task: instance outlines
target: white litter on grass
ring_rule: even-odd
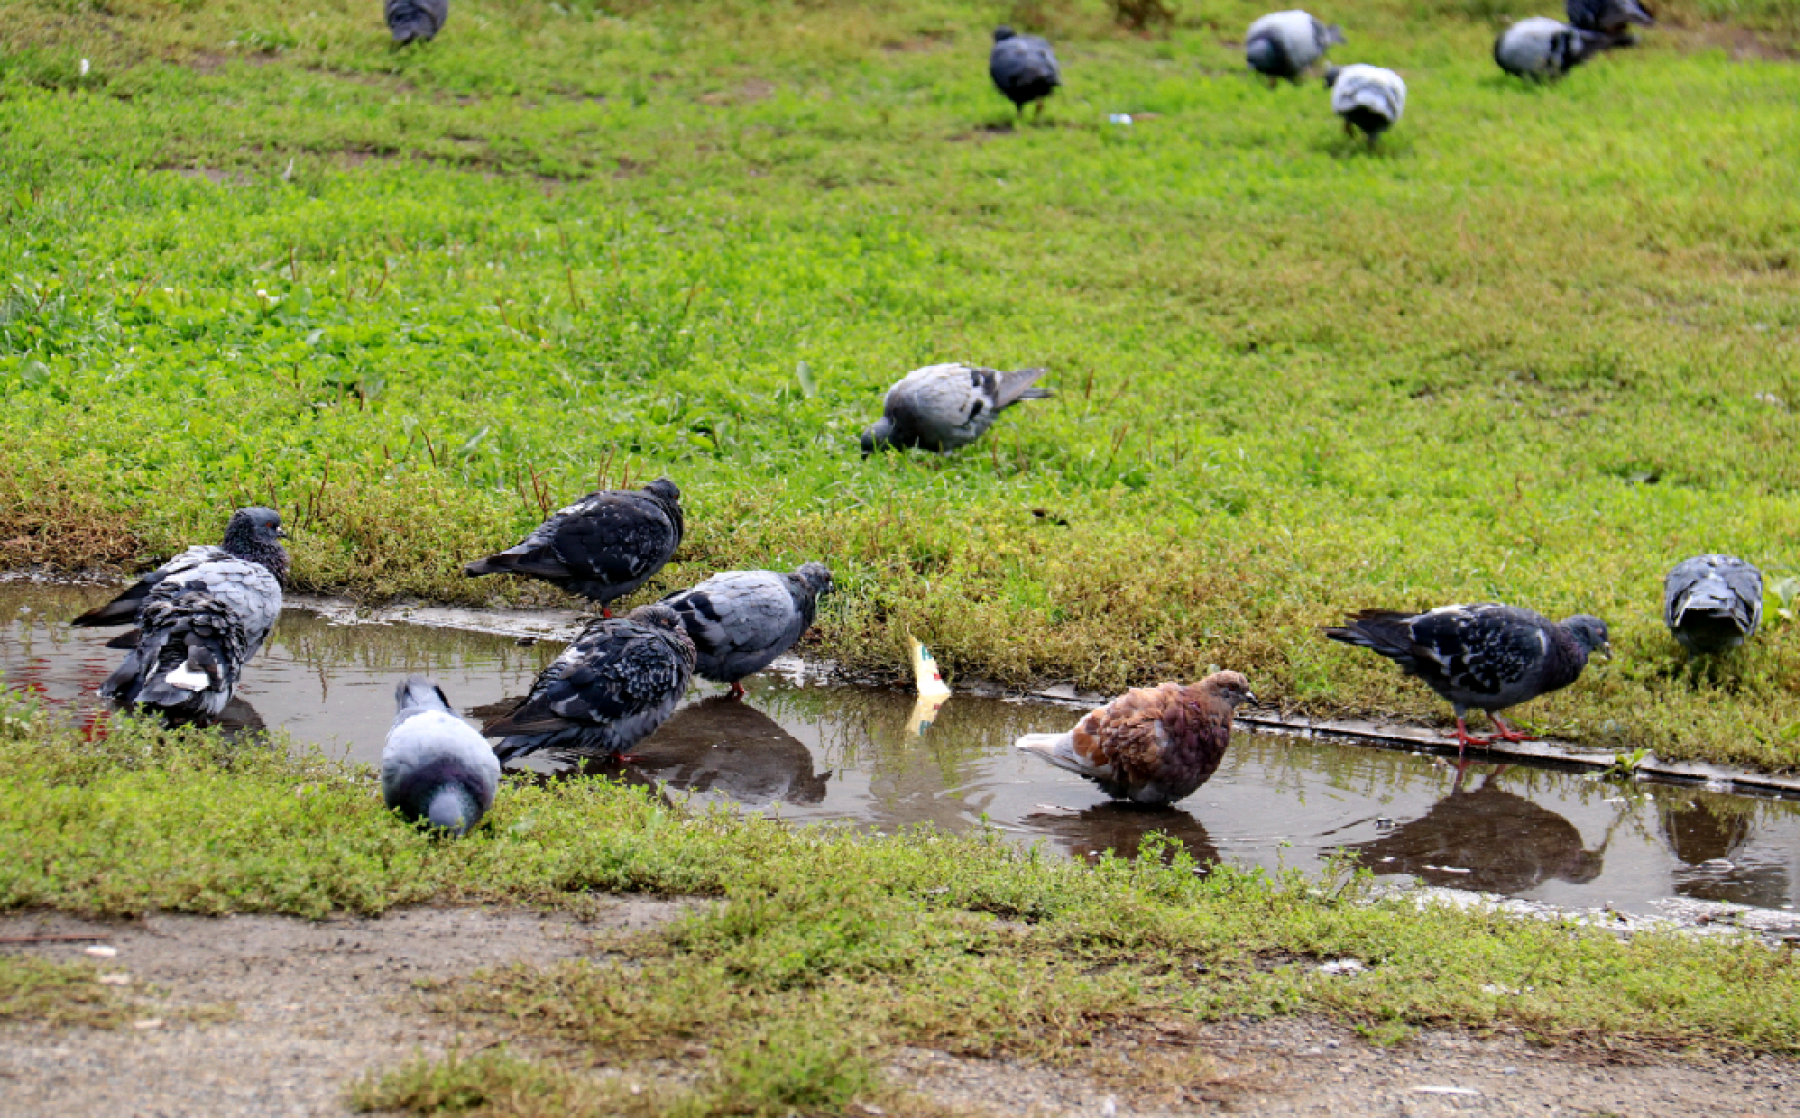
[[[1481,1095],[1480,1091],[1472,1088],[1449,1086],[1422,1085],[1411,1088],[1414,1093],[1421,1093],[1477,1097]]]
[[[125,973],[115,973],[98,975],[98,982],[103,985],[120,986],[130,985],[131,979],[130,975]]]
[[[80,76],[85,77],[90,71],[90,63],[88,59],[82,58],[79,62],[78,70]]]
[[[1326,962],[1317,967],[1320,972],[1329,975],[1352,974],[1361,972],[1368,968],[1363,962],[1354,958],[1345,958]]]
[[[85,948],[85,953],[91,956],[103,958],[108,958],[115,957],[118,953],[116,948],[104,945],[93,945]]]
[[[132,1022],[132,1028],[139,1030],[148,1030],[160,1028],[164,1025],[162,1019],[153,1018],[137,1020]]]
[[[1114,124],[1130,126],[1133,122],[1130,114],[1122,113],[1114,113],[1109,115],[1109,122]]]

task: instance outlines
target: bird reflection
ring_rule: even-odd
[[[213,723],[227,736],[233,738],[246,737],[252,735],[266,735],[267,727],[264,719],[252,704],[239,695],[234,695],[227,703]]]
[[[823,801],[831,772],[815,773],[812,752],[768,715],[727,695],[712,697],[682,709],[634,751],[636,768],[676,790],[719,793],[752,807],[762,807],[778,801],[810,805]]]
[[[1110,801],[1072,813],[1045,811],[1026,816],[1021,822],[1030,830],[1048,835],[1072,854],[1096,863],[1104,851],[1121,857],[1136,858],[1144,838],[1158,832],[1169,836],[1201,866],[1210,866],[1220,861],[1220,854],[1199,819],[1180,809],[1146,806]],[[1164,861],[1173,856],[1174,849],[1164,851]]]
[[[1494,783],[1508,766],[1496,767],[1473,792],[1463,790],[1466,767],[1461,768],[1451,792],[1421,817],[1401,824],[1383,837],[1343,848],[1363,865],[1380,874],[1409,873],[1432,885],[1510,894],[1521,893],[1555,877],[1572,883],[1589,883],[1601,874],[1607,840],[1594,850],[1584,849],[1579,830],[1564,817],[1519,795],[1502,790]]]
[[[1658,823],[1675,857],[1683,864],[1672,872],[1675,893],[1701,900],[1773,907],[1790,901],[1786,868],[1777,864],[1756,864],[1742,852],[1755,831],[1750,806],[1738,798],[1697,792],[1679,792],[1658,799]]]

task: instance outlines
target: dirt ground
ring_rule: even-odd
[[[126,991],[152,1014],[123,1030],[55,1029],[32,1023],[0,1027],[0,1115],[210,1116],[346,1115],[346,1088],[356,1077],[419,1053],[440,1054],[455,1042],[466,1050],[501,1038],[452,1033],[424,1009],[418,983],[514,961],[545,963],[586,951],[593,925],[520,911],[414,908],[375,919],[337,918],[316,923],[286,918],[156,916],[130,923],[95,923],[49,913],[0,918],[0,950],[99,963],[104,973],[129,975]],[[978,1112],[1030,1116],[1231,1113],[1257,1115],[1397,1115],[1479,1114],[1687,1116],[1800,1114],[1800,1063],[1772,1058],[1739,1063],[1659,1057],[1614,1062],[1591,1053],[1535,1050],[1519,1039],[1477,1039],[1461,1033],[1427,1033],[1396,1049],[1375,1048],[1344,1028],[1314,1019],[1208,1025],[1182,1038],[1183,1053],[1202,1052],[1205,1074],[1162,1092],[1132,1091],[1117,1080],[912,1049],[900,1052],[890,1067],[897,1081],[940,1101]],[[621,898],[599,911],[600,928],[649,927],[681,911],[678,902]],[[116,955],[97,959],[83,942],[4,943],[18,936],[101,933]]]

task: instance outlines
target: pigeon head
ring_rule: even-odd
[[[992,39],[996,42],[1004,41],[1015,37],[1017,33],[1009,26],[1005,25],[1001,25],[994,30]]]
[[[669,606],[657,602],[638,607],[630,612],[627,616],[629,620],[642,624],[672,631],[686,636],[686,631],[679,614]]]
[[[666,476],[659,478],[643,487],[643,491],[665,503],[673,504],[678,502],[681,494],[679,489],[673,481]]]
[[[1235,671],[1220,671],[1210,675],[1200,682],[1199,686],[1234,709],[1245,702],[1253,702],[1257,699],[1251,690],[1246,677]]]
[[[860,442],[862,455],[865,459],[878,449],[888,449],[892,444],[893,421],[889,418],[884,416],[864,431],[861,436]]]
[[[1324,41],[1326,46],[1344,45],[1347,41],[1338,25],[1329,25],[1324,30]]]
[[[428,678],[415,674],[396,685],[395,696],[397,709],[403,715],[416,712],[441,709],[455,713],[441,688]]]
[[[1561,627],[1566,630],[1587,653],[1602,652],[1610,657],[1611,651],[1607,624],[1598,618],[1590,615],[1574,615],[1561,622]]]
[[[281,518],[276,510],[263,507],[247,507],[236,510],[228,523],[222,542],[223,549],[234,556],[262,564],[281,582],[285,584],[288,570],[288,557],[280,541],[288,537],[281,525]]]
[[[461,782],[449,782],[438,786],[432,794],[423,815],[426,822],[432,827],[460,836],[465,834],[480,822],[483,812],[475,796]]]
[[[833,581],[831,572],[826,565],[816,562],[807,562],[795,570],[794,576],[809,592],[815,596],[828,592],[832,589]]]
[[[1326,69],[1323,76],[1323,80],[1326,88],[1333,88],[1338,77],[1341,71],[1341,67],[1335,66],[1331,66]]]

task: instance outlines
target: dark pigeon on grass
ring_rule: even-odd
[[[1239,705],[1256,699],[1243,675],[1223,670],[1189,686],[1167,681],[1153,688],[1136,688],[1086,715],[1068,733],[1023,735],[1014,747],[1088,779],[1114,799],[1149,805],[1167,805],[1188,796],[1214,774],[1229,744],[1234,712]]]
[[[1404,81],[1393,70],[1362,64],[1355,64],[1344,67],[1329,67],[1324,76],[1325,85],[1331,90],[1331,109],[1341,117],[1346,134],[1353,136],[1360,130],[1372,149],[1378,136],[1398,122],[1404,111],[1406,89]]]
[[[1559,78],[1606,47],[1609,41],[1606,35],[1569,26],[1547,18],[1536,17],[1513,23],[1496,40],[1493,53],[1496,63],[1509,74],[1541,80]]]
[[[1754,566],[1732,555],[1708,554],[1691,558],[1676,566],[1665,579],[1664,619],[1676,640],[1691,653],[1706,654],[1720,653],[1739,647],[1758,631],[1763,609],[1763,580],[1761,572]]]
[[[137,638],[124,661],[103,684],[99,693],[124,705],[157,709],[175,722],[208,723],[218,718],[231,700],[243,668],[257,653],[279,616],[282,605],[281,585],[264,565],[233,557],[206,562],[156,583],[137,615]]]
[[[100,627],[134,624],[155,587],[173,577],[206,583],[208,575],[198,569],[222,560],[235,559],[258,564],[267,570],[279,584],[285,585],[290,562],[281,542],[285,537],[279,514],[271,508],[251,507],[237,509],[229,520],[220,546],[194,545],[147,574],[109,602],[72,619],[71,626]],[[138,633],[134,630],[108,642],[108,647],[131,648],[137,643]],[[229,581],[234,568],[221,568],[221,576]]]
[[[471,830],[492,807],[500,776],[500,763],[482,735],[455,713],[442,689],[426,677],[414,675],[396,686],[397,715],[387,736],[382,755],[381,778],[384,801],[390,809],[398,809],[406,818],[460,836]]]
[[[885,399],[883,417],[861,434],[861,447],[864,458],[876,450],[897,447],[946,452],[968,445],[985,433],[1003,410],[1021,400],[1047,398],[1053,393],[1034,384],[1046,370],[1035,368],[1006,372],[954,363],[921,367],[890,387]]]
[[[449,0],[386,0],[384,7],[385,16],[393,42],[399,45],[429,41],[436,36],[447,20]]]
[[[1589,615],[1575,615],[1558,624],[1528,609],[1491,604],[1446,606],[1416,615],[1386,610],[1364,610],[1341,626],[1323,630],[1328,638],[1373,650],[1397,662],[1405,672],[1422,680],[1453,706],[1460,757],[1469,745],[1490,745],[1497,739],[1516,742],[1531,737],[1506,725],[1497,712],[1567,686],[1578,680],[1591,652],[1610,650],[1606,623]],[[1496,737],[1480,738],[1468,734],[1464,716],[1470,708],[1486,711],[1495,725]]]
[[[502,739],[494,750],[503,762],[540,751],[602,757],[624,753],[655,730],[672,713],[686,689],[695,665],[695,649],[677,612],[659,603],[638,607],[624,618],[597,619],[538,677],[526,699],[515,710],[483,727],[484,736]]]
[[[1607,37],[1609,46],[1629,46],[1637,42],[1629,30],[1632,25],[1653,26],[1655,22],[1652,12],[1639,0],[1566,0],[1565,10],[1569,23],[1578,29],[1598,33]]]
[[[825,565],[810,561],[790,573],[767,571],[723,572],[689,589],[666,596],[661,602],[679,613],[696,651],[695,671],[704,678],[730,685],[733,697],[745,694],[740,680],[763,669],[794,645],[814,621],[817,598],[832,587],[832,575]]]
[[[1059,66],[1051,46],[1041,38],[1018,34],[1010,26],[1000,26],[993,33],[993,45],[990,55],[990,75],[997,89],[1015,104],[1016,112],[1021,116],[1026,105],[1038,102],[1037,115],[1041,116],[1044,100],[1061,85]]]
[[[601,604],[603,617],[611,616],[605,604],[636,591],[668,562],[682,540],[684,525],[679,488],[665,476],[638,490],[600,490],[553,514],[518,545],[465,566],[467,577],[509,573],[540,579]]]
[[[1272,88],[1280,78],[1297,82],[1303,73],[1322,58],[1331,46],[1343,44],[1346,40],[1338,26],[1324,24],[1307,12],[1300,10],[1291,10],[1264,15],[1251,24],[1246,37],[1246,58],[1251,68],[1268,78]]]

